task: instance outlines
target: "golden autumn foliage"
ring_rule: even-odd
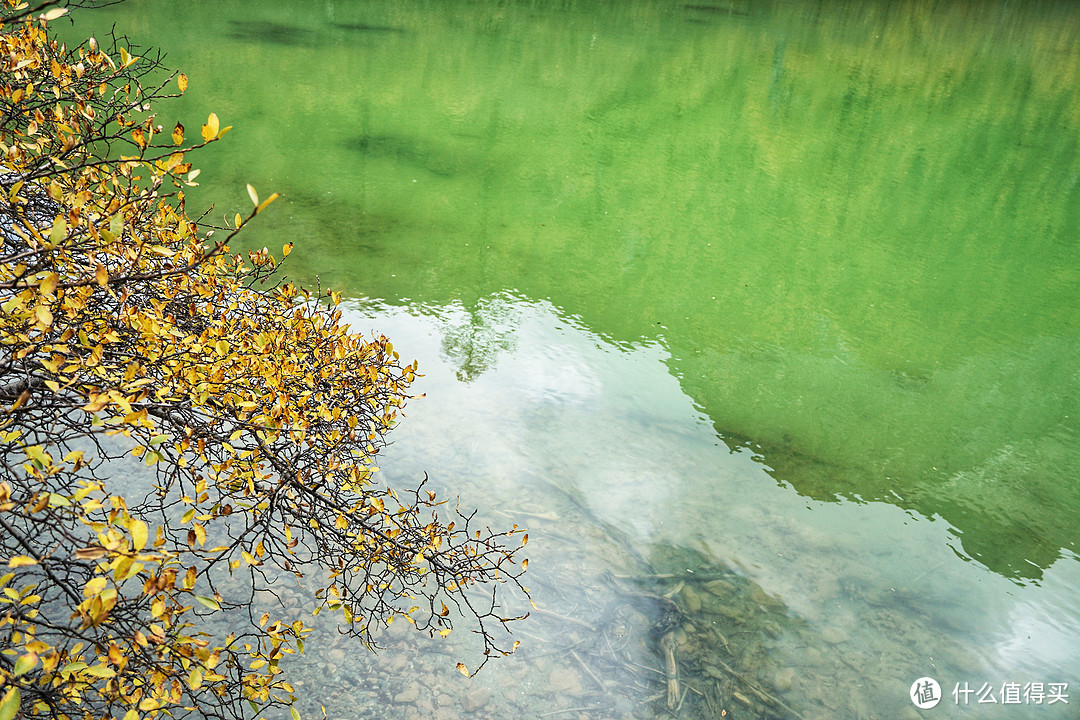
[[[374,459],[406,398],[417,365],[402,363],[386,337],[365,338],[344,327],[333,292],[328,306],[317,304],[304,289],[274,281],[276,261],[265,249],[242,258],[229,254],[228,239],[274,200],[248,188],[254,208],[224,228],[208,231],[186,216],[183,190],[197,176],[186,157],[229,131],[213,113],[196,134],[159,123],[151,104],[186,89],[185,76],[162,74],[159,59],[136,55],[114,38],[105,50],[93,38],[73,49],[58,44],[46,26],[61,13],[7,2],[0,40],[0,522],[0,718],[240,717],[294,700],[278,661],[303,647],[308,630],[298,618],[255,617],[249,607],[282,574],[322,578],[313,607],[341,613],[344,630],[370,645],[372,629],[399,615],[431,634],[446,634],[457,618],[472,622],[484,640],[484,658],[505,653],[490,628],[504,624],[492,589],[476,594],[476,586],[509,581],[520,589],[517,533],[475,528],[470,514],[441,521],[441,503],[422,486],[402,494],[373,484]],[[214,617],[240,608],[229,635],[212,632]],[[136,460],[145,474],[125,471]]]

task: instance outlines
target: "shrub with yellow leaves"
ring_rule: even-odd
[[[159,126],[151,105],[186,89],[185,76],[163,73],[159,58],[137,55],[114,38],[105,49],[92,38],[72,49],[57,43],[47,26],[63,12],[6,0],[0,24],[0,484],[0,718],[241,717],[295,700],[278,661],[302,647],[309,630],[299,619],[259,617],[250,604],[284,573],[325,579],[313,593],[313,607],[341,613],[342,629],[370,647],[374,629],[399,616],[430,634],[447,634],[456,619],[470,621],[483,639],[483,660],[509,652],[493,631],[516,619],[499,616],[495,590],[501,582],[521,589],[518,532],[475,528],[474,515],[446,509],[423,485],[402,494],[373,483],[374,463],[418,369],[402,362],[387,338],[355,335],[342,324],[337,295],[320,305],[302,288],[275,280],[276,261],[265,249],[243,258],[229,254],[228,241],[271,202],[248,187],[254,209],[223,228],[207,230],[186,216],[183,191],[196,177],[186,156],[228,132],[212,114],[192,142],[182,126]],[[212,632],[212,616],[238,609],[230,618],[251,618],[224,638]],[[138,459],[147,480],[117,488],[122,468]]]

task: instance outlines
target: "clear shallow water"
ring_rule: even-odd
[[[664,715],[663,677],[636,678],[616,657],[620,640],[642,665],[663,667],[654,627],[669,593],[687,617],[678,655],[688,690],[683,715],[747,712],[719,659],[766,686],[805,717],[897,717],[912,709],[906,691],[916,676],[935,675],[949,691],[956,682],[1077,682],[1080,654],[1076,535],[1080,521],[1080,343],[1076,297],[1080,281],[1079,14],[1073,4],[785,3],[689,5],[652,2],[606,3],[219,3],[212,14],[192,5],[132,1],[101,20],[166,49],[192,82],[178,115],[192,128],[212,109],[237,129],[203,158],[201,202],[217,201],[222,215],[246,206],[245,182],[286,196],[249,236],[256,246],[296,241],[290,273],[329,282],[364,301],[355,312],[430,371],[384,465],[388,481],[430,473],[466,503],[509,512],[491,519],[531,521],[537,603],[591,625],[539,615],[520,655],[480,680],[500,689],[472,714],[533,717],[582,704],[588,717]],[[349,663],[307,667],[313,677],[378,677],[367,698],[389,715],[412,675],[349,653]],[[1003,716],[1069,717],[1059,705],[995,710]],[[996,717],[993,707],[957,708],[947,696],[941,715]],[[432,674],[442,655],[400,652]],[[576,681],[556,674],[574,645]],[[362,702],[341,689],[340,716]],[[443,714],[465,712],[450,691]]]
[[[468,641],[430,642],[394,631],[380,656],[336,662],[321,650],[313,654],[311,709],[317,697],[341,717],[399,717],[413,710],[425,718],[424,697],[447,717],[536,717],[577,707],[570,717],[665,717],[663,664],[652,628],[663,619],[664,605],[651,595],[672,594],[688,624],[677,651],[687,695],[680,717],[716,717],[700,693],[727,675],[717,661],[752,672],[754,680],[805,717],[912,717],[906,691],[915,678],[931,674],[945,685],[1017,682],[1075,682],[1080,574],[1073,554],[1044,570],[1041,582],[1020,585],[958,557],[957,530],[939,517],[924,517],[886,502],[826,502],[809,499],[772,479],[761,455],[720,443],[710,422],[670,377],[668,351],[657,345],[615,346],[548,304],[502,294],[485,300],[473,315],[461,308],[358,306],[348,315],[356,328],[378,327],[433,359],[417,389],[429,393],[412,404],[382,467],[388,482],[406,483],[432,467],[446,492],[482,509],[492,523],[516,522],[530,529],[530,585],[542,611],[521,626],[523,646],[514,658],[494,663],[471,683],[455,673],[450,660],[468,656]],[[479,314],[502,351],[471,382],[459,382],[464,356],[447,350],[447,338],[459,338]],[[958,707],[951,703],[940,711],[942,717],[1071,717],[1070,707]],[[751,714],[728,690],[723,706],[735,717],[795,717],[782,712]],[[493,691],[479,711],[463,712],[461,700],[478,686]],[[419,700],[398,702],[415,682],[424,688]]]

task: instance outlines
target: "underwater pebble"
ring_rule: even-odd
[[[568,668],[557,668],[549,674],[549,689],[558,694],[579,695],[583,692],[580,677],[575,671]]]
[[[693,614],[700,612],[702,605],[702,601],[696,592],[688,585],[681,590],[680,594],[687,612]]]
[[[721,597],[733,593],[735,589],[733,585],[723,580],[716,579],[705,583],[705,588],[714,595]]]
[[[461,704],[465,711],[469,712],[473,712],[485,706],[491,697],[491,691],[487,688],[479,687],[469,689],[461,698]]]
[[[822,638],[828,643],[833,645],[842,643],[847,641],[848,637],[847,633],[840,629],[832,626],[825,628],[822,634]]]
[[[718,605],[715,609],[717,613],[735,621],[740,622],[744,620],[744,616],[740,609],[722,605]]]
[[[774,679],[774,687],[780,691],[785,691],[791,688],[796,675],[794,668],[785,668],[776,672]]]
[[[419,699],[420,693],[420,686],[414,682],[404,690],[395,695],[394,699],[395,703],[404,704],[414,703]]]

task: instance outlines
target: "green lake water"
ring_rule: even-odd
[[[303,711],[350,717],[666,718],[664,658],[657,628],[671,599],[678,608],[675,638],[682,693],[678,717],[873,718],[1068,718],[1080,702],[1080,9],[1074,2],[501,2],[494,0],[173,3],[133,0],[79,20],[75,33],[104,35],[113,23],[139,44],[160,46],[191,81],[184,99],[158,109],[164,126],[180,118],[192,133],[212,110],[234,129],[195,163],[204,170],[188,203],[220,217],[250,207],[243,184],[284,195],[246,234],[250,246],[296,244],[286,268],[293,278],[343,289],[354,328],[384,332],[427,373],[382,463],[386,482],[407,483],[428,471],[437,486],[499,523],[530,526],[531,586],[539,611],[521,625],[522,649],[469,682],[452,670],[469,643],[432,643],[394,632],[377,658],[328,638],[297,667]],[[1068,683],[1069,703],[1003,702],[1006,683]],[[907,690],[922,675],[937,678],[946,697],[933,711],[916,711]],[[962,684],[994,686],[996,705],[951,695]]]

